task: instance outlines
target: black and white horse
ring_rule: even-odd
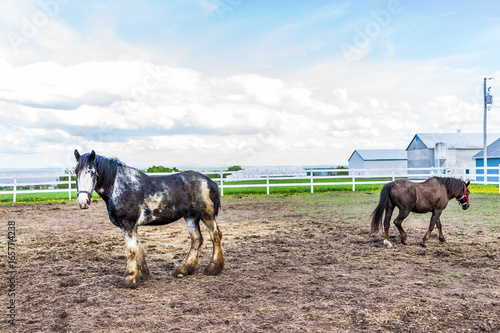
[[[217,226],[216,219],[220,205],[219,189],[216,183],[198,172],[188,171],[168,176],[158,177],[151,177],[133,168],[127,166],[119,160],[96,155],[94,151],[81,156],[76,149],[74,153],[77,162],[75,170],[78,194],[77,202],[81,209],[89,208],[92,192],[95,190],[105,202],[111,222],[122,229],[125,239],[127,258],[127,265],[123,286],[136,288],[141,278],[147,278],[149,274],[144,251],[138,239],[137,228],[142,225],[164,225],[184,217],[191,239],[191,247],[188,254],[181,264],[175,270],[174,275],[179,278],[193,273],[198,265],[199,249],[203,242],[199,221],[203,221],[210,233],[213,245],[213,254],[211,262],[205,269],[204,273],[208,275],[217,275],[223,270],[224,262],[221,244],[222,234]]]

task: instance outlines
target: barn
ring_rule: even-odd
[[[407,166],[406,150],[402,149],[373,149],[371,150],[355,150],[351,155],[349,159],[349,169],[355,169],[354,174],[357,175],[376,175],[387,174],[387,170],[385,171],[376,169],[405,169]]]
[[[458,168],[465,168],[467,172],[475,167],[473,156],[481,151],[483,147],[483,135],[480,133],[464,133],[459,132],[455,133],[416,133],[406,149],[408,168],[441,168],[445,169]],[[499,138],[500,134],[489,134],[490,143]],[[417,173],[426,173],[421,171],[414,171]]]
[[[500,138],[499,138],[487,147],[487,166],[499,168],[500,164]],[[473,156],[475,163],[476,168],[484,168],[484,150],[483,150]],[[493,170],[488,170],[487,182],[499,182],[499,172],[498,168]],[[480,169],[476,169],[476,181],[484,181],[484,170]],[[498,176],[490,176],[490,174],[496,175]]]

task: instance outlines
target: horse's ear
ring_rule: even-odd
[[[96,154],[94,150],[92,150],[90,154],[89,159],[90,163],[93,163],[95,160]]]
[[[470,179],[468,182],[467,180],[466,186],[467,188],[470,184]]]
[[[75,149],[74,154],[75,157],[77,162],[78,162],[81,156],[79,152],[78,153],[77,149]]]

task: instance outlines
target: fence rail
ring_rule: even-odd
[[[499,177],[500,171],[500,167],[488,167],[486,180],[484,176],[484,168],[469,169],[461,168],[449,169],[427,168],[383,169],[325,169],[313,168],[305,169],[306,176],[284,177],[270,175],[273,171],[262,171],[259,176],[254,176],[250,178],[237,178],[238,172],[224,171],[198,171],[209,176],[218,183],[221,195],[224,196],[224,190],[235,188],[266,188],[266,193],[270,195],[270,189],[274,187],[309,187],[312,194],[314,189],[321,186],[350,186],[354,192],[357,185],[378,184],[384,184],[399,178],[406,178],[415,181],[423,181],[431,176],[453,177],[471,181],[472,184],[498,185],[500,194],[500,184]],[[30,176],[19,176],[0,177],[0,188],[12,188],[12,190],[0,190],[0,195],[11,195],[15,204],[17,200],[17,195],[22,194],[55,193],[68,193],[68,200],[72,199],[72,194],[76,192],[76,182],[71,179],[74,174],[55,174],[53,175],[44,175],[44,177],[54,177],[54,179],[69,178],[63,181],[27,182],[18,183],[18,179],[26,179]],[[171,173],[147,173],[151,176],[161,176],[175,174]],[[13,183],[2,183],[2,178],[13,179]],[[48,189],[32,189],[36,186],[44,186]],[[66,188],[56,188],[63,184]],[[30,187],[31,189],[18,189]],[[229,180],[228,175],[233,175]]]

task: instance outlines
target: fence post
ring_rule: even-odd
[[[393,171],[392,178],[393,183],[395,180],[395,169],[391,170]]]
[[[269,173],[267,170],[266,177],[266,184],[267,190],[267,194],[268,196],[270,192],[269,183]]]
[[[352,191],[355,191],[355,171],[353,171],[352,180]]]
[[[13,203],[16,203],[16,199],[17,183],[17,177],[14,177],[14,182],[13,193],[14,191],[13,196]]]
[[[311,171],[311,194],[315,193],[314,192],[314,185],[312,184],[314,184],[313,180],[314,182],[314,173],[312,168]]]
[[[68,182],[69,199],[70,202],[72,198],[71,187],[71,181],[72,175],[70,174],[68,174],[69,179]]]
[[[220,173],[220,182],[221,196],[224,196],[223,183],[223,170],[221,170]]]

